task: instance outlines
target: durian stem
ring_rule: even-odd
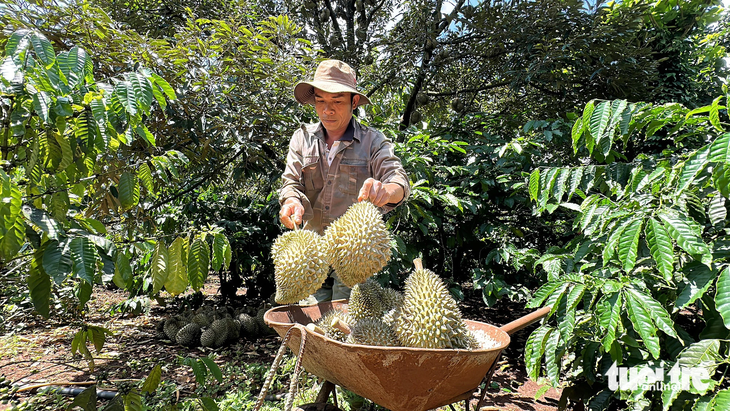
[[[306,326],[306,327],[308,330],[322,335],[325,335],[325,331],[320,327],[317,325],[313,323],[311,323]]]
[[[422,260],[421,258],[417,258],[413,260],[413,263],[416,270],[423,270]]]
[[[286,335],[283,339],[279,350],[277,354],[267,375],[256,403],[254,407],[254,411],[259,411],[263,404],[267,393],[271,385],[274,376],[277,370],[285,352],[287,347],[287,344],[295,327],[289,329]]]
[[[331,323],[332,327],[336,328],[346,335],[349,335],[351,332],[351,328],[346,323],[342,321],[338,318],[334,318]]]

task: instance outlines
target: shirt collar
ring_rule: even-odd
[[[353,117],[348,125],[348,126],[342,137],[337,141],[352,141],[355,137],[355,127],[356,119]],[[324,128],[321,122],[318,123],[316,132],[317,132],[319,138],[324,139]],[[361,139],[357,138],[358,142]]]

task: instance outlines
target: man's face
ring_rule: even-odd
[[[351,99],[351,93],[329,93],[315,88],[315,108],[321,122],[329,134],[338,135],[345,132],[353,114],[353,106],[357,106],[360,96],[356,95]]]

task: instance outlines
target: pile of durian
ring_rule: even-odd
[[[313,231],[296,229],[280,235],[273,244],[271,254],[275,266],[276,302],[282,304],[292,304],[306,298],[320,288],[328,276],[330,268],[334,269],[342,283],[351,288],[377,273],[387,264],[391,256],[391,236],[386,227],[379,209],[368,201],[354,203],[344,214],[327,227],[323,237]]]
[[[272,329],[265,324],[263,318],[267,308],[263,307],[257,310],[255,317],[241,309],[234,310],[227,307],[215,308],[211,306],[205,305],[195,310],[189,310],[165,319],[158,324],[158,330],[161,338],[166,338],[177,344],[189,347],[201,347],[218,348],[237,341],[243,337],[254,337],[274,333]]]
[[[398,346],[437,349],[480,349],[480,343],[463,320],[457,304],[440,278],[433,272],[420,266],[420,260],[415,260],[416,268],[406,281],[403,294],[394,290],[381,287],[375,280],[370,279],[353,287],[347,310],[332,310],[326,313],[317,321],[307,326],[309,330],[320,333],[337,341],[357,344],[381,346]]]

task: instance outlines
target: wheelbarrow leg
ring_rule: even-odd
[[[330,393],[335,390],[335,385],[332,383],[326,380],[324,380],[324,382],[316,398],[316,403],[327,403]]]
[[[491,379],[496,368],[497,364],[501,357],[501,352],[494,361],[492,365],[485,376],[483,382],[485,386],[480,396],[480,398],[477,404],[477,410],[481,409],[487,393]]]

